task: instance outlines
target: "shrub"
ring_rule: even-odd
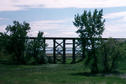
[[[27,60],[28,62],[28,60],[31,61],[31,60],[28,59],[31,59],[31,57],[33,62],[33,57],[34,59],[35,64],[44,64],[48,62],[48,61],[47,57],[45,53],[45,49],[47,45],[47,43],[46,45],[43,37],[43,32],[39,32],[37,38],[33,40],[27,41],[26,46],[26,57],[25,57]]]
[[[109,39],[107,40],[109,41],[103,42],[102,43],[102,44],[100,48],[99,47],[99,51],[100,55],[99,53],[99,59],[100,57],[102,61],[98,64],[103,64],[101,65],[102,67],[102,72],[107,73],[113,72],[117,71],[118,67],[118,64],[121,58],[121,54],[119,44],[120,43],[115,40],[111,38]]]

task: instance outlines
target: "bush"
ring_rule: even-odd
[[[118,67],[118,64],[121,58],[121,54],[119,44],[120,43],[115,40],[111,38],[109,39],[107,40],[109,41],[104,42],[106,41],[102,42],[102,43],[101,47],[98,49],[99,55],[98,55],[101,60],[99,63],[99,64],[103,64],[100,66],[102,67],[101,70],[102,72],[107,73],[113,72],[117,71]]]
[[[46,45],[43,37],[43,32],[39,32],[37,38],[33,40],[27,41],[26,46],[26,50],[25,54],[26,52],[25,60],[26,58],[28,63],[28,60],[31,61],[30,59],[32,59],[32,62],[34,57],[34,60],[35,64],[44,64],[48,62],[47,55],[46,57],[45,50],[45,46],[46,48],[47,44]]]
[[[48,56],[48,63],[54,63],[53,60],[52,56]]]
[[[14,64],[13,60],[12,62],[13,58],[12,60],[13,56],[12,54],[8,54],[3,48],[1,51],[0,49],[0,63],[5,64]]]

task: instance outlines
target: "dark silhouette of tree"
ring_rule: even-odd
[[[8,40],[9,38],[7,48],[8,53],[13,54],[13,61],[17,64],[25,64],[24,57],[25,43],[26,39],[25,39],[27,36],[27,34],[30,29],[30,27],[28,23],[24,22],[22,23],[24,24],[19,23],[18,21],[14,21],[12,26],[10,25],[6,27],[6,32],[7,30],[6,34],[9,36]]]
[[[26,38],[28,37],[27,34],[29,32],[30,28],[29,24],[25,22],[22,23],[24,24],[17,22],[19,21],[15,21],[14,20],[13,25],[10,25],[6,27],[6,32],[2,33],[1,31],[0,34],[0,54],[6,53],[5,57],[6,56],[10,56],[11,60],[7,61],[10,63],[11,62],[17,64],[40,64],[47,63],[48,59],[45,53],[45,46],[46,48],[47,44],[45,44],[45,39],[43,37],[43,32],[39,32],[37,37],[33,40],[29,39]]]
[[[80,38],[79,42],[81,45],[82,50],[84,54],[86,60],[85,64],[88,65],[90,64],[90,68],[92,73],[96,73],[99,72],[98,67],[98,57],[96,55],[96,50],[100,44],[101,42],[100,38],[103,36],[101,36],[104,30],[104,24],[105,20],[103,18],[103,10],[97,11],[99,10],[95,9],[92,15],[91,11],[87,12],[88,11],[84,11],[82,15],[77,14],[77,16],[76,14],[74,20],[73,24],[78,28],[77,33],[78,33]],[[87,50],[87,54],[86,56],[86,52]]]
[[[4,64],[6,60],[6,64],[9,60],[10,62],[10,59],[11,55],[7,53],[9,52],[5,51],[8,49],[7,47],[9,39],[8,41],[8,35],[5,33],[0,32],[0,61],[2,62],[3,60]]]
[[[47,45],[45,42],[44,38],[43,37],[43,32],[39,32],[37,38],[31,41],[28,41],[26,45],[27,46],[26,51],[27,54],[26,54],[28,58],[29,56],[31,60],[31,58],[35,60],[31,61],[30,65],[31,64],[43,64],[47,63],[48,59],[47,61],[47,57],[45,53],[45,49]],[[29,59],[28,61],[30,61]]]
[[[6,48],[6,46],[8,43],[8,38],[9,36],[5,33],[0,32],[0,51]]]
[[[119,47],[119,42],[118,42],[115,40],[111,38],[110,39],[109,38],[107,42],[102,42],[102,44],[99,51],[100,51],[101,55],[102,56],[103,56],[101,60],[102,60],[102,63],[100,64],[103,64],[103,72],[106,73],[115,72],[117,70],[118,66],[118,64],[121,58],[121,54],[120,49],[122,47]]]

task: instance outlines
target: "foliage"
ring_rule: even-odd
[[[1,33],[0,31],[0,51],[2,51],[6,48],[8,47],[6,47],[9,41],[8,37],[9,39],[9,36],[5,33]]]
[[[5,34],[7,34],[9,38],[8,37],[9,40],[6,47],[8,47],[6,49],[9,54],[13,54],[13,62],[17,64],[25,64],[24,57],[25,43],[25,39],[27,36],[27,34],[30,29],[30,27],[28,23],[24,22],[22,23],[24,24],[19,23],[18,21],[14,21],[12,26],[10,25],[6,27],[6,29],[7,33]]]
[[[48,56],[48,63],[52,64],[53,62],[54,64],[53,59],[51,56]]]
[[[26,46],[27,46],[26,49],[26,58],[27,58],[31,59],[28,61],[31,61],[30,64],[40,64],[47,63],[47,57],[45,53],[45,49],[47,45],[46,43],[45,45],[45,41],[43,37],[43,32],[39,32],[37,38],[33,40],[29,41],[27,41]]]
[[[5,53],[1,55],[2,57],[2,55],[8,58],[8,55],[9,57],[10,55],[9,59],[10,57],[11,59],[10,61],[17,64],[22,64],[26,63],[24,61],[24,56],[25,42],[25,38],[27,35],[28,30],[30,29],[29,24],[25,22],[22,24],[17,21],[14,21],[12,26],[10,25],[6,27],[6,32],[2,33],[1,31],[0,34],[0,39],[1,53]]]
[[[100,50],[98,50],[100,54],[99,53],[99,57],[102,58],[99,60],[103,60],[98,64],[103,64],[101,65],[102,67],[102,72],[107,73],[113,72],[117,71],[119,62],[121,58],[121,54],[119,44],[119,42],[111,38],[106,41],[102,42],[102,44],[99,49]]]
[[[0,56],[1,54],[0,58],[3,59],[3,57],[7,59],[12,63],[12,62],[16,64],[38,64],[47,63],[47,58],[45,54],[45,48],[47,45],[45,44],[43,36],[43,32],[39,32],[37,38],[33,40],[35,41],[25,39],[28,37],[27,34],[30,29],[30,27],[28,23],[24,22],[22,23],[24,24],[19,23],[18,21],[14,21],[12,26],[10,25],[6,27],[6,32],[4,33],[0,32]]]
[[[125,60],[126,58],[126,40],[123,40],[119,42],[119,49],[121,53],[120,52],[121,58],[120,56],[121,60]]]
[[[88,64],[91,70],[91,72],[96,73],[99,71],[98,68],[98,59],[96,55],[96,50],[99,46],[101,44],[101,40],[100,39],[102,34],[104,30],[104,23],[105,21],[102,16],[103,16],[103,10],[98,11],[96,8],[92,15],[91,11],[87,12],[88,11],[83,11],[85,12],[81,15],[77,14],[77,16],[76,14],[74,20],[76,20],[72,23],[78,28],[77,33],[78,33],[80,38],[79,43],[80,43],[84,54],[87,60],[86,61],[85,63],[87,66]],[[87,50],[87,54],[86,56],[86,52]]]

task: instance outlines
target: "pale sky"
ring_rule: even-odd
[[[30,36],[36,36],[39,30],[44,32],[44,36],[53,37],[57,36],[58,37],[77,37],[77,34],[75,33],[77,29],[73,24],[72,22],[74,21],[74,15],[78,13],[81,14],[82,14],[84,10],[90,11],[88,10],[91,10],[92,11],[97,8],[98,10],[103,9],[104,15],[105,20],[106,18],[105,26],[105,30],[103,36],[104,37],[115,37],[126,38],[126,0],[2,0],[0,3],[0,32],[4,32],[7,25],[11,25],[14,20],[16,20],[22,23],[24,21],[30,23],[31,29],[31,30],[29,33]]]

